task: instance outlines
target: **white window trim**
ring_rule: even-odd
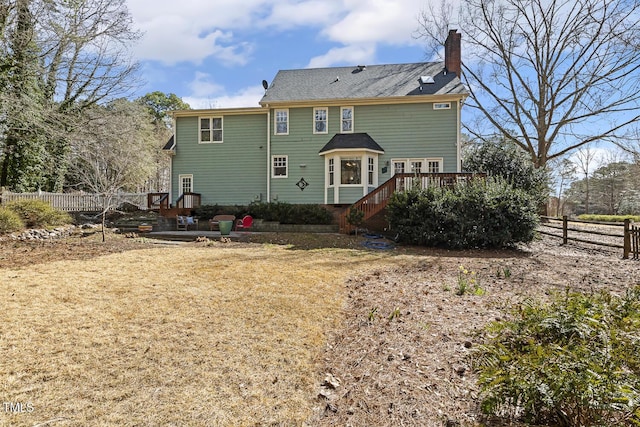
[[[198,116],[198,144],[216,144],[223,143],[224,139],[224,116]],[[202,134],[201,121],[203,119],[209,120],[210,127],[209,129],[211,137],[211,140],[206,141],[202,141],[201,136],[202,138]],[[220,131],[222,132],[222,139],[219,141],[213,141],[213,130],[214,132],[213,124],[213,119],[221,119],[221,127]]]
[[[313,134],[328,134],[329,128],[329,108],[327,107],[315,107],[313,110],[313,118],[312,116],[313,124]],[[325,131],[317,131],[316,128],[316,112],[320,110],[324,110],[326,115],[324,116],[326,117],[325,124]]]
[[[438,162],[439,166],[439,172],[437,173],[443,173],[444,164],[443,159],[444,158],[425,158],[424,168],[426,168],[426,173],[432,173],[428,171],[429,167],[429,162]]]
[[[390,162],[391,168],[391,175],[392,177],[395,173],[394,163],[404,163],[405,167],[405,173],[412,173],[411,168],[411,162],[422,162],[422,169],[421,173],[428,173],[428,162],[438,162],[439,164],[440,173],[442,173],[444,169],[444,162],[442,157],[435,158],[434,156],[429,158],[392,158]]]
[[[288,155],[272,155],[271,164],[271,176],[273,179],[288,178],[288,168],[289,164],[288,159]],[[275,172],[275,167],[274,163],[276,158],[281,159],[279,158],[284,158],[285,160],[285,175],[276,175]]]
[[[336,186],[336,176],[337,176],[335,167],[336,163],[335,157],[329,157],[327,163],[327,175],[326,180],[327,186],[328,188],[332,188]],[[333,178],[333,183],[331,183],[331,178]]]
[[[436,110],[447,110],[451,109],[451,102],[434,102],[433,105],[433,109]]]
[[[188,192],[193,192],[194,188],[194,183],[193,174],[180,174],[178,177],[179,195],[184,194],[183,189],[183,179],[188,178],[190,179],[191,183],[191,190]]]
[[[376,160],[373,156],[368,156],[367,159],[367,175],[366,173],[367,179],[367,186],[376,186],[377,177],[376,179],[377,172],[376,161]],[[369,174],[371,174],[371,182],[369,182]]]
[[[362,155],[350,155],[346,154],[344,155],[340,155],[336,158],[338,159],[339,171],[340,171],[338,184],[340,187],[355,188],[360,187],[367,186],[366,182],[366,156]],[[356,184],[347,184],[342,182],[342,161],[347,161],[350,160],[356,160],[360,161],[360,182]]]
[[[353,106],[345,106],[340,108],[340,133],[354,133],[355,123],[355,111]],[[350,109],[351,111],[351,130],[349,130],[345,131],[342,126],[343,124],[343,110],[345,110],[346,109]]]
[[[289,109],[274,109],[274,135],[289,135],[290,122],[290,118]],[[285,134],[285,132],[281,133],[278,132],[278,120],[277,122],[278,116],[278,112],[286,112],[287,122],[286,120],[287,126],[287,130]]]

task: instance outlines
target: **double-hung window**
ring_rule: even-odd
[[[335,165],[334,159],[335,158],[330,158],[329,161],[328,170],[329,168],[329,186],[334,186]]]
[[[411,173],[418,174],[422,172],[422,166],[423,162],[420,160],[411,160],[410,164],[411,166]]]
[[[341,133],[350,133],[354,132],[353,123],[353,107],[341,107]]]
[[[371,186],[375,185],[374,184],[374,175],[375,167],[374,158],[370,157],[368,159],[368,180],[367,184]]]
[[[320,108],[314,108],[314,125],[313,134],[324,134],[328,133],[328,110],[325,106]]]
[[[222,142],[222,117],[200,117],[200,143],[204,144],[214,142]]]
[[[199,120],[199,143],[223,143],[223,117],[201,117]]]
[[[272,178],[288,178],[288,156],[272,156]]]
[[[439,160],[428,160],[427,162],[428,172],[431,173],[439,173],[440,171],[440,165],[441,161]]]
[[[288,135],[289,131],[289,126],[288,128],[289,120],[289,109],[276,109],[274,112],[274,119],[275,135]]]

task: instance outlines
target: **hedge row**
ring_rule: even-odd
[[[330,211],[318,204],[291,204],[283,202],[275,202],[269,203],[255,202],[245,206],[230,206],[204,205],[197,208],[195,213],[201,220],[207,220],[221,214],[233,215],[239,218],[248,214],[257,219],[262,219],[266,221],[277,221],[283,224],[317,224],[324,225],[333,223],[333,217]]]
[[[635,222],[640,222],[640,216],[628,215],[604,215],[586,214],[578,215],[578,219],[585,221],[613,222],[624,222],[627,218]]]
[[[529,242],[533,240],[539,220],[535,199],[525,192],[514,188],[504,180],[487,179],[486,181],[479,180],[449,188],[430,188],[393,194],[388,206],[388,218],[400,241],[417,245],[446,247],[456,249],[471,248],[504,247],[520,242]]]

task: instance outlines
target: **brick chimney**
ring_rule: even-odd
[[[455,73],[459,77],[461,77],[461,34],[455,29],[449,31],[448,37],[445,42],[445,71]]]

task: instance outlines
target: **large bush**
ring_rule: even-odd
[[[514,188],[503,180],[486,179],[474,181],[451,188],[436,188],[432,187],[422,190],[413,190],[395,193],[391,198],[387,208],[388,216],[392,229],[396,231],[401,241],[413,244],[429,246],[440,246],[459,249],[464,248],[504,247],[519,242],[529,242],[533,240],[538,223],[537,206],[535,200],[525,192]]]
[[[72,222],[71,217],[65,212],[60,211],[50,206],[50,204],[44,201],[35,199],[29,200],[26,199],[13,201],[7,204],[6,207],[18,214],[26,227],[31,228],[64,225]]]
[[[589,294],[567,293],[556,297],[548,304],[530,301],[517,305],[510,319],[496,322],[489,327],[487,342],[473,354],[474,367],[479,374],[483,410],[487,413],[537,424],[568,426],[611,426],[640,425],[640,286],[628,291],[624,297],[617,297],[607,293]]]
[[[466,148],[463,162],[465,171],[470,172],[480,172],[485,173],[492,177],[504,179],[516,188],[523,190],[535,198],[537,204],[543,204],[549,196],[549,178],[546,171],[535,167],[528,153],[516,145],[502,140],[497,140],[472,145]]]
[[[23,222],[20,217],[17,213],[9,209],[4,207],[0,207],[0,233],[8,233],[21,230],[25,227]]]

